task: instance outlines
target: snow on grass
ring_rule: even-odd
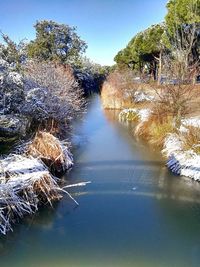
[[[200,117],[190,117],[192,118],[183,119],[182,122],[183,127],[184,126],[188,126],[199,127],[200,129]]]
[[[150,101],[154,101],[155,97],[146,93],[147,92],[140,91],[136,91],[134,94],[134,100],[136,103]]]
[[[86,185],[88,182],[65,186],[61,188],[58,184],[59,179],[52,174],[51,169],[51,165],[54,164],[56,169],[60,170],[60,168],[65,171],[73,165],[73,160],[72,155],[69,150],[69,143],[63,143],[49,133],[44,132],[40,132],[31,143],[27,144],[27,148],[22,149],[23,153],[22,155],[14,154],[8,155],[7,157],[0,160],[0,233],[5,234],[12,229],[12,225],[16,220],[18,218],[22,218],[27,214],[31,214],[37,211],[39,203],[47,203],[52,204],[52,201],[59,199],[62,197],[61,193],[64,192],[78,205],[76,201],[65,189],[69,187],[80,186]]]
[[[200,159],[200,155],[196,154],[193,150],[189,150],[185,151],[182,149],[183,145],[182,141],[181,141],[179,136],[176,134],[169,134],[165,141],[164,148],[162,151],[168,158],[167,163],[167,167],[175,174],[189,177],[197,181],[200,181],[200,165],[199,167]]]
[[[193,127],[200,128],[200,117],[193,117],[189,118],[186,118],[181,120],[181,125],[179,130],[181,133],[185,133],[188,132],[188,127],[192,127],[191,126]]]
[[[189,177],[197,181],[200,181],[200,156],[191,149],[184,152],[183,146],[183,142],[180,137],[182,133],[187,132],[187,126],[200,127],[200,117],[192,117],[194,118],[183,119],[182,124],[179,130],[179,134],[171,133],[166,137],[164,144],[164,148],[162,151],[168,159],[166,164],[169,169],[175,174]],[[135,132],[139,131],[141,124],[145,121],[147,121],[151,113],[151,109],[139,109],[133,108],[131,109],[125,109],[120,112],[119,116],[119,120],[123,122],[134,120],[138,119],[137,120],[139,123],[136,128]]]
[[[130,121],[134,120],[145,121],[147,120],[151,112],[151,110],[149,109],[144,109],[128,108],[130,109],[125,109],[120,112],[119,115],[119,120],[123,122],[124,121]]]
[[[61,197],[58,190],[59,186],[57,184],[56,178],[52,176],[49,172],[47,167],[43,164],[41,160],[35,158],[18,155],[11,155],[6,158],[1,160],[0,161],[0,233],[5,234],[12,229],[11,223],[18,217],[22,217],[27,214],[32,214],[38,209],[38,205],[41,199],[41,198],[51,203],[52,200],[57,199]]]

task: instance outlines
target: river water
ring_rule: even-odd
[[[171,175],[165,167],[164,162],[160,154],[151,148],[135,139],[132,134],[132,126],[127,127],[119,124],[116,119],[117,115],[114,111],[102,111],[99,98],[97,96],[92,99],[84,119],[77,122],[74,127],[74,146],[75,168],[65,177],[72,183],[83,181],[92,181],[86,187],[74,189],[73,195],[81,206],[76,207],[72,201],[65,197],[52,208],[43,208],[31,218],[26,218],[14,226],[14,232],[0,238],[0,267],[6,267],[128,267],[200,267],[200,185],[190,180]]]

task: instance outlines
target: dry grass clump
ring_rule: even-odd
[[[132,107],[134,103],[134,93],[137,89],[139,85],[134,83],[134,74],[132,71],[128,70],[116,70],[110,74],[107,78],[103,85],[101,93],[102,103],[104,108],[113,109],[111,108],[116,108],[116,109]]]
[[[122,110],[119,115],[119,120],[122,121],[131,121],[138,122],[140,118],[139,117],[138,112],[137,114],[136,110],[132,109],[124,109],[126,110]]]
[[[164,143],[165,137],[166,139],[167,134],[174,132],[174,130],[173,121],[171,117],[162,117],[162,119],[161,120],[159,115],[158,117],[156,114],[151,114],[148,119],[148,120],[145,121],[140,123],[137,127],[135,131],[135,134],[139,137],[140,137],[154,145],[158,147],[162,147]]]
[[[40,204],[47,203],[51,205],[53,201],[58,200],[63,197],[61,193],[65,193],[78,205],[77,201],[66,191],[67,188],[79,186],[84,186],[90,182],[83,182],[75,184],[67,185],[61,188],[58,184],[59,179],[52,175],[45,164],[40,159],[25,155],[20,155],[14,154],[0,160],[0,233],[5,234],[10,230],[12,230],[12,224],[26,215],[35,213],[38,209]]]
[[[200,128],[198,127],[192,126],[188,126],[187,129],[187,131],[182,133],[180,137],[183,143],[183,150],[193,150],[195,153],[200,154]]]
[[[116,88],[120,91],[122,92],[127,90],[131,90],[133,89],[133,85],[138,88],[139,85],[137,84],[132,84],[134,83],[134,79],[135,75],[134,75],[133,71],[127,69],[121,70],[116,69],[114,72],[110,73],[106,80],[107,82]]]
[[[31,214],[37,211],[40,201],[52,203],[52,201],[61,198],[60,190],[55,177],[51,175],[46,167],[41,160],[30,157],[27,157],[19,155],[11,155],[4,159],[0,160],[0,233],[6,234],[7,231],[12,230],[11,224],[18,218],[22,217],[26,214]]]
[[[69,150],[69,144],[66,143],[65,146],[55,137],[51,134],[47,132],[40,131],[36,133],[35,137],[32,142],[28,145],[27,152],[29,154],[35,157],[40,157],[45,164],[49,167],[52,173],[57,174],[61,174],[65,171],[70,167],[72,166],[72,155]]]

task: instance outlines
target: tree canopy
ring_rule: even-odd
[[[114,59],[119,67],[127,67],[135,70],[139,70],[141,74],[145,72],[151,74],[154,78],[158,78],[158,72],[161,76],[161,70],[158,69],[162,67],[162,56],[164,53],[169,55],[171,52],[171,58],[182,57],[182,61],[187,67],[195,62],[199,61],[200,51],[200,0],[170,0],[167,4],[167,14],[163,23],[153,25],[141,32],[135,35],[125,48],[118,52]]]
[[[161,41],[164,30],[165,25],[163,24],[157,24],[150,27],[144,31],[139,33],[134,37],[132,39],[129,43],[126,48],[122,50],[116,55],[115,60],[116,61],[118,65],[125,65],[134,69],[141,69],[145,64],[149,64],[151,70],[153,70],[153,65],[155,65],[156,61],[156,57],[158,57],[161,49],[162,49],[162,43]]]
[[[67,25],[63,24],[59,24],[53,21],[42,20],[44,21],[37,21],[35,25],[36,33],[36,39],[33,41],[31,41],[27,48],[28,56],[32,58],[36,58],[40,60],[45,60],[56,61],[62,63],[70,63],[75,60],[86,50],[87,46],[85,42],[77,35],[75,27],[71,27]]]
[[[165,18],[166,23],[168,31],[172,34],[173,34],[175,29],[176,29],[181,25],[191,24],[200,22],[200,1],[198,0],[170,0],[167,4],[167,14]]]

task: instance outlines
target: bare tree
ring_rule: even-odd
[[[192,107],[192,102],[195,98],[197,95],[197,91],[192,84],[185,85],[180,83],[176,85],[168,84],[167,84],[157,89],[155,89],[157,96],[157,101],[154,106],[153,110],[154,114],[160,118],[160,121],[167,117],[171,117],[173,121],[174,125],[175,129],[176,128],[180,127],[181,121],[181,119],[191,112],[192,112],[193,106]]]

